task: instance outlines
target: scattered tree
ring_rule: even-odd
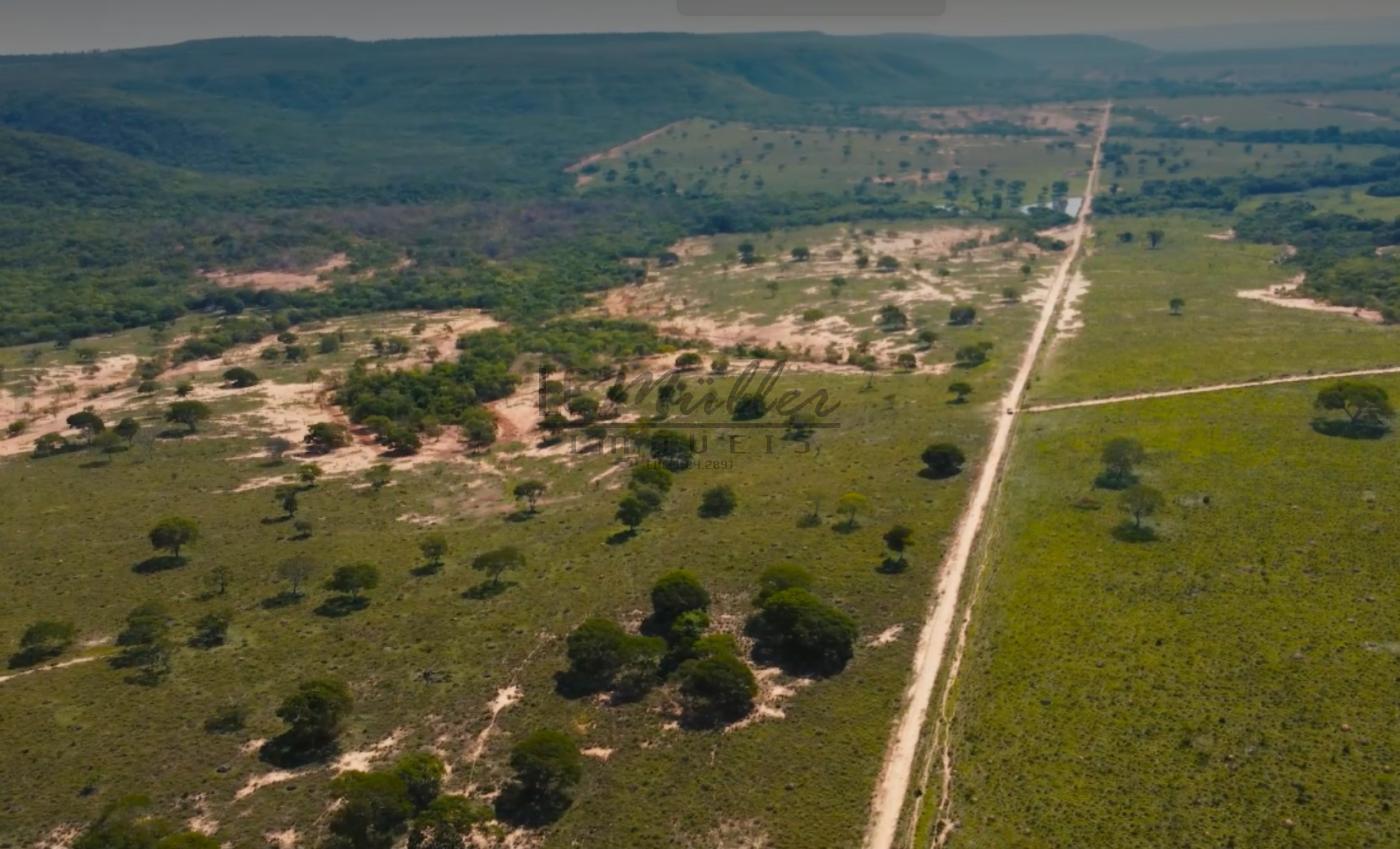
[[[209,418],[212,414],[210,408],[202,402],[190,400],[183,400],[172,403],[165,414],[165,421],[173,423],[183,424],[191,434],[195,433],[199,423]]]
[[[280,506],[287,520],[294,518],[298,509],[298,499],[299,487],[295,485],[280,485],[274,489],[273,500]]]
[[[114,433],[130,445],[141,429],[139,423],[133,418],[127,417],[120,420],[114,427]]]
[[[356,601],[361,601],[362,593],[378,586],[380,577],[378,568],[370,563],[357,563],[338,567],[327,584],[327,589],[346,594]]]
[[[901,568],[906,564],[905,554],[906,550],[913,545],[912,539],[913,531],[909,527],[897,524],[893,526],[884,534],[883,539],[888,549],[896,554],[898,564]]]
[[[583,776],[582,757],[577,746],[568,735],[552,730],[538,730],[526,736],[512,748],[509,762],[515,776],[497,799],[497,814],[505,821],[537,826],[557,819],[572,802],[572,791]]]
[[[1120,496],[1120,506],[1122,510],[1132,516],[1135,528],[1142,528],[1142,518],[1151,516],[1159,510],[1165,502],[1164,496],[1157,490],[1141,484],[1135,484],[1124,491]]]
[[[682,614],[694,610],[708,610],[710,603],[710,596],[698,579],[693,573],[685,570],[676,570],[663,575],[651,589],[651,599],[654,619],[664,627],[673,621]]]
[[[76,637],[77,629],[72,623],[49,620],[41,620],[30,625],[23,633],[19,641],[18,651],[10,658],[9,664],[11,668],[29,666],[58,657],[70,648]]]
[[[1374,384],[1356,381],[1340,381],[1319,391],[1314,404],[1315,408],[1322,411],[1341,411],[1349,418],[1342,429],[1324,420],[1316,426],[1323,432],[1336,432],[1342,435],[1360,435],[1365,436],[1383,434],[1389,427],[1389,423],[1395,416],[1395,411],[1384,389]]]
[[[289,584],[291,597],[298,598],[302,596],[301,587],[312,578],[316,571],[315,562],[305,555],[300,555],[288,559],[279,564],[277,571],[278,577]]]
[[[543,481],[531,479],[517,484],[512,491],[516,499],[526,501],[529,513],[534,514],[538,512],[537,507],[539,499],[547,489],[547,485]]]
[[[837,504],[837,511],[847,517],[843,527],[847,530],[854,530],[857,526],[857,515],[868,509],[869,501],[864,495],[854,492],[848,492],[840,497]]]
[[[233,618],[233,613],[230,609],[205,614],[195,623],[195,632],[189,641],[192,647],[208,649],[223,645],[227,638],[227,632]]]
[[[747,665],[732,651],[720,650],[686,662],[679,669],[680,692],[683,709],[688,720],[693,724],[706,725],[726,724],[743,718],[752,712],[758,691],[757,679]]]
[[[287,753],[305,756],[317,754],[329,749],[335,742],[353,708],[353,700],[348,687],[343,682],[332,679],[313,679],[300,683],[296,690],[285,699],[276,711],[276,716],[287,724],[286,731],[268,745],[274,744]]]
[[[949,316],[949,324],[956,326],[962,326],[971,325],[976,319],[977,313],[975,308],[969,305],[955,305],[950,309]]]
[[[937,443],[929,446],[922,452],[921,459],[925,466],[925,476],[937,479],[943,479],[955,476],[961,472],[966,460],[964,452],[957,446],[951,443]]]
[[[791,667],[820,674],[833,674],[840,671],[852,657],[857,631],[854,620],[843,612],[826,603],[806,589],[790,588],[773,593],[765,599],[753,623],[754,632],[759,636],[761,650],[774,655]]]
[[[1121,490],[1131,486],[1138,481],[1134,468],[1145,460],[1146,453],[1139,441],[1129,438],[1122,437],[1113,439],[1106,443],[1101,454],[1105,469],[1094,482],[1099,488]]]
[[[1179,297],[1172,297],[1169,302],[1169,311],[1172,316],[1178,316],[1182,315],[1186,304],[1185,300]]]
[[[233,388],[247,388],[257,385],[260,381],[258,375],[246,367],[233,367],[224,372],[223,379]]]
[[[747,421],[760,419],[766,414],[767,408],[766,400],[762,395],[755,393],[749,393],[738,398],[734,405],[732,417],[736,421]]]
[[[592,618],[582,623],[570,633],[566,641],[566,651],[570,666],[559,678],[561,690],[573,694],[580,694],[613,691],[625,698],[638,698],[658,681],[660,660],[665,650],[665,642],[659,638],[630,635],[616,622],[601,618]]]
[[[416,752],[405,755],[397,760],[393,768],[393,773],[401,779],[406,787],[407,795],[416,810],[420,811],[428,808],[441,793],[443,780],[446,775],[446,766],[440,758],[428,752]]]
[[[963,381],[958,381],[949,385],[947,391],[955,396],[953,402],[957,404],[962,404],[966,402],[966,397],[973,392],[973,388],[971,384]]]
[[[182,547],[193,543],[198,539],[199,531],[197,523],[192,519],[181,517],[168,517],[158,521],[148,534],[149,541],[154,549],[169,551],[174,558],[179,558]]]
[[[513,546],[505,546],[480,554],[472,560],[471,567],[475,570],[486,574],[491,586],[497,588],[501,586],[500,576],[507,570],[523,568],[525,561],[523,553],[517,548]]]
[[[703,493],[699,510],[700,517],[708,518],[717,518],[726,516],[732,513],[737,503],[736,496],[731,486],[721,485],[708,489]]]
[[[105,430],[105,424],[102,418],[90,409],[86,409],[66,417],[66,422],[68,426],[79,431],[85,443],[91,443],[94,437]]]
[[[309,426],[303,441],[308,449],[316,453],[327,453],[348,446],[350,442],[350,434],[348,428],[341,424],[333,422],[318,422]]]
[[[384,463],[380,463],[369,468],[365,473],[365,479],[370,488],[372,493],[377,493],[389,484],[392,478],[392,467]]]
[[[444,534],[437,532],[426,534],[419,542],[419,549],[429,567],[434,570],[440,569],[444,558],[449,549],[448,542]]]

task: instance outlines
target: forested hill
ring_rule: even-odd
[[[846,38],[796,33],[758,36],[624,35],[475,38],[364,43],[332,38],[244,38],[104,53],[0,58],[0,127],[30,133],[29,148],[45,137],[56,137],[148,163],[224,176],[271,178],[324,192],[363,194],[368,186],[415,201],[425,191],[477,197],[535,193],[556,180],[563,164],[678,118],[697,116],[772,121],[808,121],[835,111],[854,121],[858,106],[906,103],[953,103],[1045,95],[1045,64],[1083,52],[1085,39],[1026,39],[1026,57],[1017,59],[1015,40],[976,42],[905,36]],[[1106,39],[1087,39],[1094,44],[1121,45]]]

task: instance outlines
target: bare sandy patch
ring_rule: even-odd
[[[250,777],[234,795],[234,801],[239,801],[246,798],[264,787],[294,779],[301,775],[307,774],[307,771],[274,770],[263,774]]]
[[[337,774],[349,771],[367,771],[380,758],[394,749],[407,733],[407,728],[396,728],[389,735],[367,748],[342,754],[332,766],[332,770]]]
[[[1291,282],[1262,289],[1244,290],[1237,291],[1237,297],[1269,303],[1277,306],[1338,315],[1343,315],[1377,324],[1384,323],[1384,316],[1378,311],[1364,308],[1335,305],[1300,295],[1296,293],[1304,278],[1300,275]]]
[[[300,834],[294,826],[280,831],[269,831],[264,833],[263,837],[269,847],[273,849],[297,849]]]
[[[902,633],[904,627],[902,624],[892,626],[884,630],[867,641],[866,645],[870,647],[881,647],[889,645],[897,641]]]
[[[476,763],[483,755],[490,737],[495,730],[499,717],[505,710],[518,703],[523,697],[523,690],[514,683],[499,690],[487,707],[489,714],[489,722],[477,735],[466,757],[467,763]]]
[[[1207,234],[1206,238],[1219,241],[1233,241],[1236,237],[1235,229],[1231,228],[1224,231],[1215,233]]]
[[[70,365],[42,369],[27,375],[28,394],[17,394],[7,389],[0,389],[0,419],[7,421],[24,420],[29,424],[24,435],[0,440],[0,457],[30,452],[37,436],[47,432],[63,432],[68,430],[67,417],[88,408],[100,414],[107,414],[127,408],[140,399],[133,386],[126,386],[139,360],[133,355],[120,355],[101,359],[90,366]]]
[[[32,849],[70,849],[73,843],[82,832],[80,827],[69,825],[58,825],[51,829],[33,845]]]
[[[605,762],[609,760],[616,750],[611,748],[595,747],[583,749],[579,752],[586,757],[588,757]]]
[[[10,680],[34,674],[56,670],[94,661],[99,656],[91,655],[73,658],[67,660],[46,665],[29,668],[18,672],[0,676],[0,683],[4,683]]]
[[[1061,341],[1073,338],[1083,329],[1084,325],[1078,303],[1088,292],[1091,285],[1089,279],[1079,270],[1075,270],[1065,291],[1062,305],[1055,327],[1056,332],[1051,343],[1052,348]]]
[[[761,721],[786,719],[786,714],[783,705],[800,690],[811,683],[810,679],[798,678],[787,678],[777,667],[765,667],[754,670],[760,693],[755,701],[755,709],[749,716],[724,728],[726,733],[736,731]]]
[[[347,267],[351,261],[345,253],[337,253],[308,271],[301,272],[295,271],[275,270],[248,272],[233,272],[225,270],[210,270],[201,273],[208,280],[221,288],[249,288],[272,291],[323,290],[329,286],[329,276],[332,272]]]

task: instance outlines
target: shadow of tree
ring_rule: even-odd
[[[188,561],[183,556],[167,555],[158,555],[139,562],[132,567],[132,571],[138,574],[149,574],[167,571],[185,566]]]
[[[369,607],[369,599],[362,596],[358,597],[349,595],[336,595],[328,598],[313,611],[318,615],[330,618],[339,618],[347,616]]]
[[[285,608],[298,604],[303,600],[304,596],[300,594],[288,591],[284,591],[262,600],[258,605],[265,610],[273,610]]]
[[[607,545],[621,545],[631,540],[637,536],[637,531],[634,529],[626,529],[615,533],[609,536],[606,540]]]
[[[1138,476],[1130,472],[1125,473],[1108,470],[1103,470],[1093,481],[1095,488],[1113,491],[1126,490],[1139,482]]]
[[[293,769],[313,763],[327,761],[339,754],[339,747],[334,741],[315,745],[309,745],[295,739],[289,731],[268,740],[259,748],[259,759],[268,764],[285,769]]]
[[[61,655],[62,650],[53,647],[39,646],[33,646],[13,653],[8,660],[8,669],[21,669],[37,665],[56,658]]]
[[[1112,534],[1119,541],[1131,543],[1141,543],[1152,542],[1158,540],[1158,535],[1152,527],[1135,525],[1132,521],[1124,521],[1113,529]]]
[[[1378,423],[1322,418],[1316,418],[1311,422],[1312,429],[1319,434],[1331,437],[1364,440],[1374,440],[1382,438],[1390,431],[1390,427],[1383,423]]]
[[[918,471],[917,475],[922,478],[928,480],[946,480],[958,476],[964,470],[960,467],[954,470],[934,470],[926,467]]]
[[[899,574],[905,572],[909,566],[907,559],[902,559],[890,557],[885,557],[875,571],[882,574]]]
[[[494,581],[487,579],[463,592],[461,597],[473,600],[484,600],[498,596],[518,584],[513,581]]]
[[[503,789],[495,801],[495,810],[497,818],[505,823],[519,827],[536,828],[547,825],[559,819],[572,803],[571,796],[562,790],[531,790],[517,782],[512,782]]]

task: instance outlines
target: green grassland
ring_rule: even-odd
[[[975,469],[946,482],[920,478],[918,454],[930,441],[951,440],[975,457],[1034,315],[1032,305],[990,306],[991,279],[980,326],[943,329],[947,309],[915,314],[940,329],[933,360],[949,360],[955,346],[983,339],[997,343],[986,366],[952,373],[787,373],[779,386],[832,394],[841,428],[818,431],[811,452],[767,433],[710,431],[701,466],[680,475],[661,512],[620,545],[613,515],[625,471],[599,478],[621,459],[605,450],[542,456],[503,444],[479,464],[427,464],[394,472],[392,484],[375,494],[354,477],[331,477],[301,494],[301,517],[314,524],[310,539],[297,539],[266,488],[237,491],[249,481],[293,472],[260,459],[261,439],[243,415],[257,410],[248,395],[211,393],[220,369],[194,377],[216,415],[195,437],[155,438],[169,388],[124,410],[146,426],[130,450],[103,459],[92,453],[0,460],[0,515],[27,518],[3,523],[0,545],[17,567],[0,574],[0,642],[11,646],[36,618],[72,619],[89,645],[68,655],[104,655],[130,608],[156,598],[171,606],[180,643],[170,676],[156,687],[137,685],[102,659],[0,682],[7,717],[0,743],[16,754],[6,780],[35,790],[5,808],[0,840],[28,846],[58,824],[86,822],[108,801],[130,792],[147,792],[172,819],[204,814],[218,823],[218,837],[246,846],[264,832],[295,826],[308,841],[328,803],[331,771],[318,767],[235,799],[248,780],[271,770],[244,746],[281,730],[272,709],[299,679],[328,674],[351,682],[357,707],[341,748],[362,751],[397,733],[395,751],[431,747],[455,769],[450,786],[487,793],[504,779],[507,749],[521,735],[541,726],[564,728],[586,747],[613,750],[608,760],[591,759],[575,806],[544,834],[544,845],[721,846],[723,828],[767,835],[771,847],[844,849],[857,840],[944,542]],[[785,714],[725,733],[667,730],[674,693],[659,690],[642,703],[615,707],[556,695],[552,676],[564,667],[562,637],[592,614],[636,623],[655,577],[680,566],[697,572],[714,595],[717,626],[737,631],[762,568],[780,562],[799,562],[816,574],[818,591],[858,619],[862,641],[848,670],[827,680],[776,679],[796,691],[777,706]],[[334,567],[358,560],[377,564],[384,577],[367,608],[338,619],[313,612],[331,594],[319,586]],[[251,365],[273,382],[301,380],[311,367],[331,374],[367,352],[368,337],[415,316],[348,320],[343,350],[295,365]],[[133,570],[152,554],[144,535],[156,518],[174,514],[196,517],[202,532],[184,567],[151,573]],[[761,309],[760,278],[717,277],[717,254],[674,269],[697,291],[709,274],[715,301],[748,311]],[[483,580],[465,565],[477,553],[502,544],[520,545],[528,562],[503,593],[483,599],[464,596]],[[282,607],[267,603],[286,588],[274,576],[279,562],[302,552],[321,564],[305,601]],[[227,645],[207,651],[183,646],[196,618],[226,607],[235,613]],[[898,521],[916,529],[910,570],[882,575],[883,531]],[[550,483],[540,516],[514,522],[510,486],[532,476]],[[696,516],[701,491],[722,482],[735,487],[740,505],[730,518],[704,520]],[[515,684],[524,700],[503,712],[479,762],[468,762],[497,692]],[[422,575],[417,543],[430,527],[446,534],[452,550],[441,573]],[[850,490],[868,495],[872,506],[853,532],[836,531],[835,501]],[[208,734],[204,720],[230,702],[249,708],[248,728],[235,734]],[[93,341],[102,354],[155,352],[150,332],[132,331]],[[842,303],[855,314],[889,282],[854,283]],[[947,384],[962,378],[975,385],[971,404],[950,405]],[[211,594],[208,576],[220,566],[233,575],[226,595]],[[71,365],[73,354],[45,347],[37,365]],[[886,646],[867,643],[897,625],[904,634]],[[772,234],[775,245],[810,239],[805,232]],[[799,525],[820,497],[821,525]],[[23,363],[19,351],[3,351],[4,363]]]
[[[1394,113],[1395,101],[1383,92],[1365,91],[1338,91],[1319,94],[1296,93],[1135,98],[1121,100],[1118,105],[1129,111],[1115,118],[1115,123],[1130,125],[1136,122],[1130,111],[1134,109],[1147,109],[1167,117],[1170,122],[1205,127],[1224,126],[1237,130],[1310,129],[1336,126],[1345,130],[1394,129],[1400,125]]]
[[[991,539],[986,581],[956,697],[953,816],[958,822],[950,847],[1049,847],[1390,846],[1400,840],[1394,767],[1400,748],[1396,731],[1397,607],[1400,597],[1390,543],[1400,531],[1400,484],[1384,473],[1400,460],[1400,442],[1330,439],[1310,429],[1315,386],[1290,386],[1034,415],[1023,426]],[[1123,434],[1140,440],[1149,454],[1141,478],[1167,495],[1155,542],[1135,544],[1115,540],[1111,530],[1123,519],[1112,493],[1092,489],[1103,442]],[[1400,381],[1377,381],[1395,395]]]
[[[1338,188],[1320,188],[1292,194],[1291,196],[1315,205],[1319,212],[1343,214],[1361,218],[1393,218],[1400,210],[1395,197],[1378,197],[1367,194],[1363,186]],[[1248,213],[1267,203],[1279,200],[1274,196],[1265,195],[1245,200],[1236,209],[1242,213]]]
[[[585,190],[622,182],[693,194],[743,195],[782,194],[817,191],[861,193],[872,184],[891,186],[912,197],[926,195],[935,200],[955,200],[962,206],[976,206],[972,191],[985,195],[1006,194],[1006,185],[1019,180],[1023,202],[1049,199],[1054,181],[1072,181],[1071,193],[1081,187],[1088,152],[1082,143],[1051,137],[1001,138],[839,128],[774,129],[690,119],[668,126],[655,136],[593,163],[582,184]],[[946,178],[955,171],[965,185],[951,187]]]
[[[1228,228],[1229,220],[1181,216],[1146,219],[1119,217],[1097,219],[1091,257],[1084,265],[1091,289],[1078,305],[1085,326],[1073,340],[1060,340],[1033,380],[1031,399],[1035,402],[1061,401],[1319,371],[1400,365],[1400,327],[1375,325],[1344,315],[1321,314],[1240,298],[1236,292],[1288,283],[1295,272],[1277,263],[1279,248],[1207,238]],[[1154,228],[1165,234],[1158,249],[1149,249],[1143,235]],[[1168,302],[1176,296],[1187,301],[1183,316],[1171,316]],[[1118,233],[1135,232],[1133,243],[1120,242]]]
[[[1297,170],[1343,163],[1366,164],[1392,152],[1389,148],[1366,145],[1282,144],[1253,144],[1196,140],[1142,140],[1131,141],[1132,150],[1105,172],[1108,185],[1116,184],[1119,191],[1131,192],[1140,190],[1143,182],[1151,180],[1171,180],[1192,178],[1213,179],[1243,176],[1263,176],[1286,175]]]

